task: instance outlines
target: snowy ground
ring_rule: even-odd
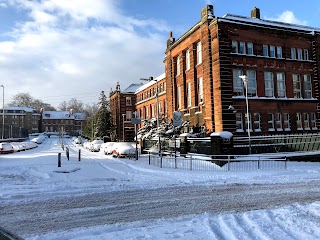
[[[82,158],[78,161],[78,147],[69,142],[71,159],[68,161],[56,138],[49,138],[36,149],[0,156],[0,225],[26,239],[163,239],[320,239],[320,163],[305,163],[289,162],[287,170],[236,172],[206,172],[170,169],[163,169],[153,166],[149,166],[147,157],[142,157],[137,161],[126,159],[117,159],[97,153],[93,153],[81,148]],[[78,215],[87,217],[86,222],[91,220],[93,224],[85,224],[77,219],[75,212],[92,211],[108,212],[114,204],[127,200],[121,193],[126,194],[137,191],[136,201],[156,206],[168,202],[176,194],[175,204],[179,199],[186,205],[192,199],[197,203],[198,192],[192,193],[198,189],[204,192],[203,198],[211,197],[215,199],[224,194],[222,189],[231,187],[245,190],[230,195],[229,201],[248,201],[245,193],[251,190],[259,195],[259,190],[269,185],[275,189],[275,195],[288,185],[288,197],[284,197],[284,202],[275,203],[280,199],[273,198],[269,206],[250,207],[253,201],[248,203],[247,209],[258,209],[244,212],[243,207],[231,209],[227,211],[204,211],[195,208],[194,214],[186,214],[181,206],[174,207],[172,217],[153,216],[137,221],[125,220],[113,223],[95,221],[99,214],[93,215]],[[67,220],[69,214],[75,223],[55,228],[49,225],[59,224],[57,216]],[[91,199],[96,198],[95,205],[79,207],[83,198]],[[137,205],[129,215],[144,215],[137,211],[149,211]],[[58,168],[57,154],[62,152],[62,167]],[[215,196],[205,195],[208,189],[218,192]],[[309,192],[299,191],[310,185]],[[129,204],[123,202],[121,206],[126,210]],[[66,199],[67,203],[62,204],[58,199]],[[294,192],[294,184],[300,185]],[[23,217],[29,211],[31,206],[32,212]],[[183,199],[190,189],[190,194]],[[144,200],[144,192],[148,198]],[[173,189],[178,192],[168,192]],[[20,211],[21,215],[14,215]],[[70,209],[73,204],[75,209]],[[65,210],[62,206],[69,207]],[[55,208],[51,205],[60,206]]]

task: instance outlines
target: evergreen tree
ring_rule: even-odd
[[[113,126],[112,127],[112,122],[111,113],[109,110],[109,102],[108,102],[104,92],[103,90],[100,95],[99,102],[99,107],[98,111],[96,115],[96,121],[94,129],[95,129],[95,137],[102,138],[105,136],[109,136]]]

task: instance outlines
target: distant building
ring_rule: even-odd
[[[112,116],[112,122],[115,127],[113,131],[110,135],[111,141],[133,141],[135,136],[135,131],[134,126],[131,122],[133,115],[136,110],[135,106],[136,104],[136,97],[135,93],[137,89],[143,85],[143,83],[136,84],[132,84],[128,87],[122,91],[119,83],[117,83],[115,92],[111,90],[109,97],[110,101],[110,109]]]
[[[67,133],[71,135],[81,135],[83,127],[85,126],[87,122],[86,119],[86,115],[83,113],[73,113],[71,110],[70,112],[66,111],[43,111],[42,118],[42,131],[47,132],[62,132]]]
[[[11,138],[26,137],[30,133],[35,133],[39,132],[38,125],[38,121],[40,118],[40,113],[36,110],[31,108],[18,106],[10,106],[4,108],[4,114],[2,109],[0,115],[0,124],[2,125],[3,113],[4,115],[4,124],[5,122],[4,131],[4,138]],[[2,131],[1,127],[0,131]]]

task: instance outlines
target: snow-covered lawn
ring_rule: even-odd
[[[118,159],[99,153],[92,153],[78,145],[72,144],[71,140],[65,139],[66,144],[70,149],[70,161],[68,161],[56,138],[49,138],[34,149],[0,156],[0,204],[29,202],[41,199],[49,200],[65,196],[83,196],[87,194],[130,190],[137,189],[159,189],[172,186],[220,186],[224,184],[266,184],[306,182],[311,184],[320,180],[320,163],[289,162],[287,170],[225,172],[195,171],[171,169],[163,169],[153,166],[149,166],[147,156],[140,157],[138,161],[126,159]],[[169,218],[94,226],[73,229],[66,231],[60,231],[41,233],[32,232],[21,236],[27,239],[144,239],[301,239],[320,239],[320,195],[318,200],[308,204],[302,204],[298,203],[274,209],[249,211],[250,212],[233,212],[221,214],[215,214],[210,212],[194,215],[188,215],[175,218]],[[62,167],[58,168],[58,152],[62,153]],[[1,216],[0,225],[9,220],[10,216]],[[78,154],[81,148],[81,161],[78,161]]]

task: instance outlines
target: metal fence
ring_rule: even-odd
[[[148,152],[149,158],[149,165],[153,165],[162,168],[182,169],[186,170],[197,171],[220,171],[224,172],[233,171],[239,171],[262,170],[272,170],[287,169],[287,159],[278,157],[273,159],[262,156],[233,155],[213,155],[209,156],[193,155],[187,154],[189,155],[182,156],[174,155],[174,153],[167,153],[161,154],[150,152]]]

